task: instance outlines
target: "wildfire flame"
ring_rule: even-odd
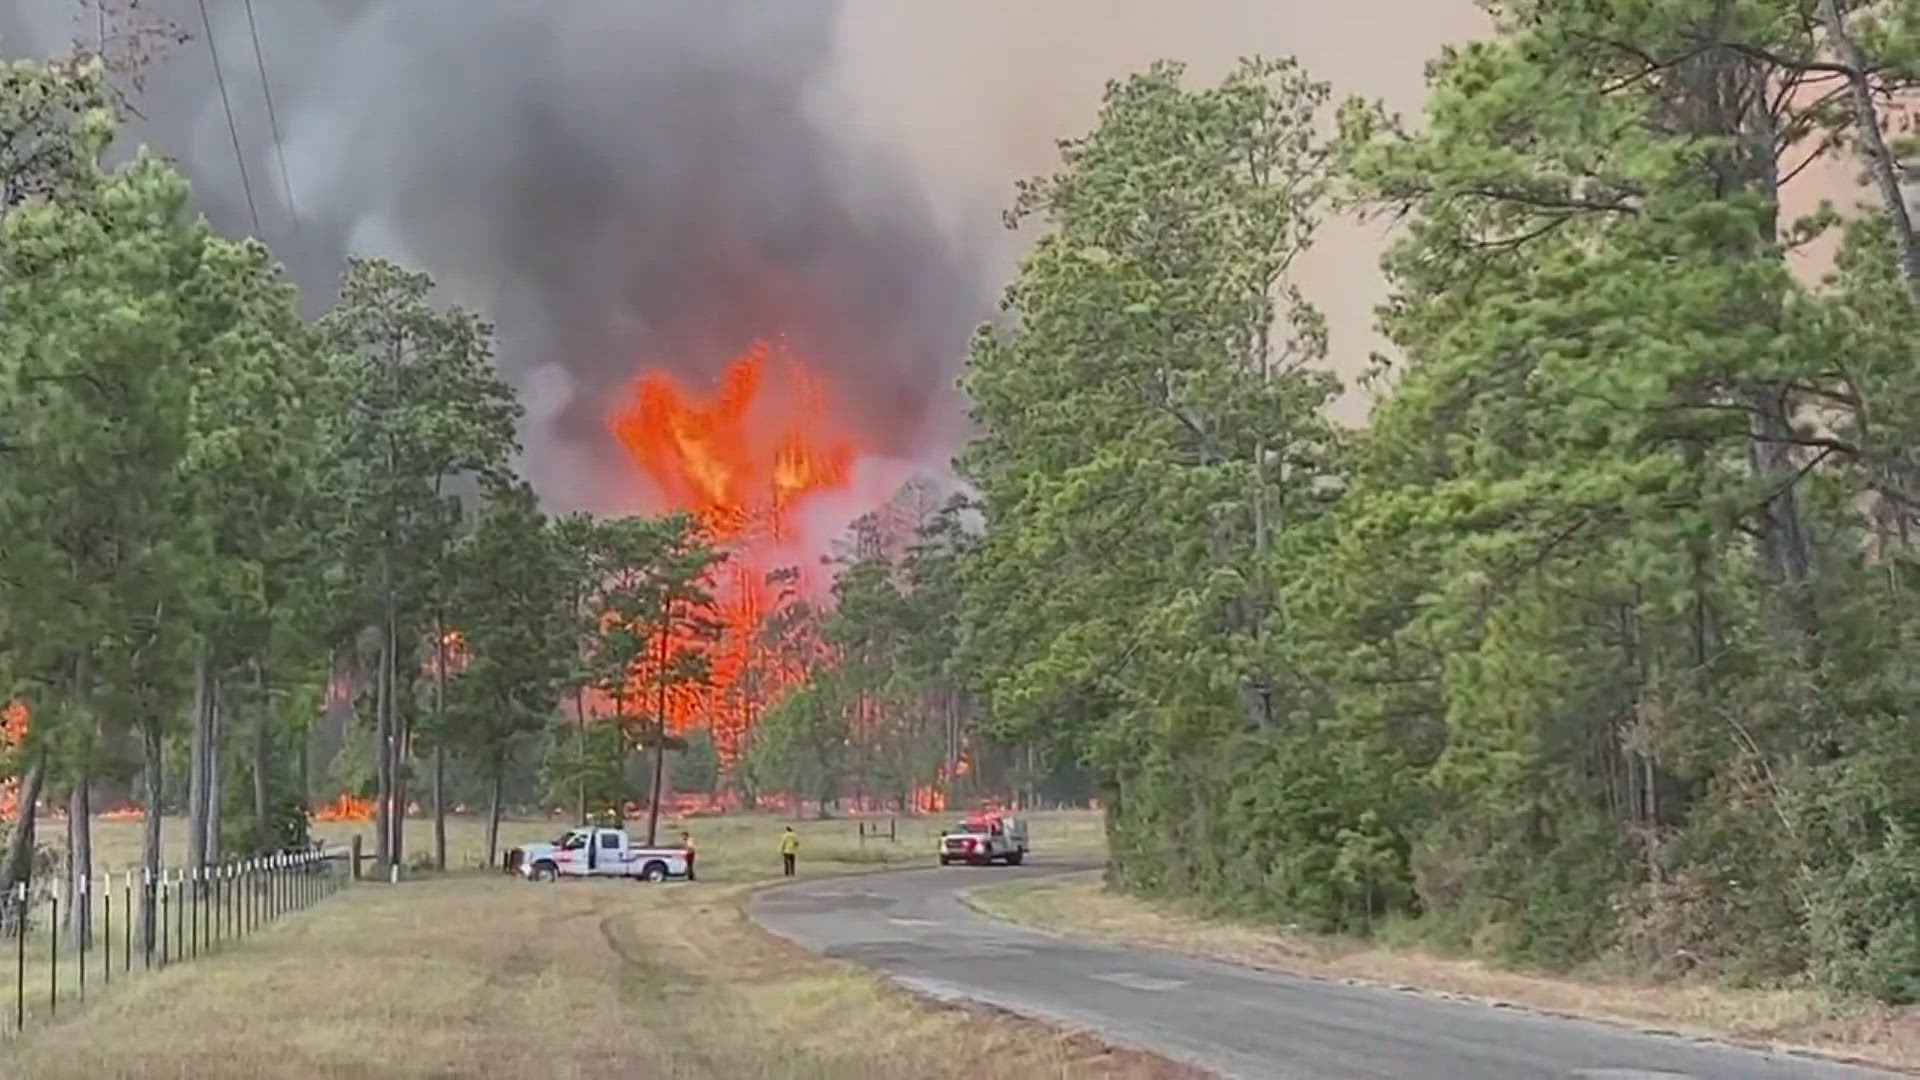
[[[430,650],[421,663],[422,673],[428,676],[436,675],[443,655],[446,663],[446,674],[450,676],[465,670],[471,660],[466,635],[459,629],[447,629],[442,636],[438,649]]]
[[[732,555],[712,586],[723,631],[718,643],[706,648],[712,676],[705,687],[676,686],[667,701],[668,725],[676,735],[704,726],[711,731],[724,768],[734,767],[753,721],[807,676],[802,666],[769,656],[761,641],[761,628],[782,602],[767,580],[767,572],[809,562],[795,512],[813,498],[847,487],[856,455],[855,442],[828,429],[828,413],[816,380],[785,344],[758,340],[727,366],[716,394],[703,401],[666,371],[645,371],[636,381],[629,401],[608,416],[608,428],[658,493],[667,510],[693,513],[711,539]],[[649,659],[635,675],[637,699],[652,684]],[[669,656],[695,646],[686,642],[669,642]]]
[[[29,725],[30,711],[23,702],[14,701],[0,707],[0,749],[14,749],[21,745],[27,734]]]
[[[372,800],[364,799],[347,794],[341,794],[333,802],[321,806],[313,812],[313,819],[317,822],[369,822],[375,819],[375,805]]]
[[[721,543],[794,540],[791,510],[812,495],[846,486],[855,456],[853,442],[821,430],[827,415],[818,383],[786,346],[758,340],[726,367],[719,390],[709,402],[700,402],[670,374],[656,369],[639,376],[630,402],[608,418],[611,431],[661,494],[671,510],[694,512],[714,539]],[[770,374],[782,376],[781,394],[764,394]]]
[[[8,751],[18,748],[24,741],[28,731],[30,716],[30,709],[23,702],[11,701],[0,707],[0,751]],[[0,782],[0,821],[13,821],[18,813],[20,781],[17,777]]]

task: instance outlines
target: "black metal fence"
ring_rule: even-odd
[[[312,851],[221,863],[201,870],[167,870],[154,877],[139,871],[107,873],[72,884],[65,880],[24,883],[0,904],[0,944],[12,983],[11,1013],[1,1030],[17,1035],[35,1020],[51,1019],[113,983],[221,951],[284,914],[305,908],[343,888],[353,878],[347,850]]]

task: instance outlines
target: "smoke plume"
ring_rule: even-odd
[[[180,161],[209,217],[228,233],[260,232],[286,261],[315,308],[328,302],[346,253],[384,255],[434,273],[450,299],[482,309],[498,324],[501,368],[528,404],[526,471],[553,505],[633,509],[635,473],[604,429],[603,416],[642,366],[666,367],[701,388],[751,339],[783,334],[810,363],[865,449],[879,458],[942,464],[965,430],[954,379],[971,329],[986,316],[1022,242],[998,227],[1014,179],[1054,166],[1054,140],[1086,130],[1104,84],[1162,57],[1192,61],[1196,78],[1214,78],[1241,53],[1296,54],[1337,88],[1418,106],[1422,60],[1483,25],[1473,0],[1209,0],[1179,6],[1157,0],[980,0],[960,6],[867,0],[254,0],[251,8],[281,136],[277,152],[244,0],[209,0],[211,50],[196,0],[106,0],[190,34],[147,66],[131,136]],[[1326,233],[1305,274],[1334,321],[1336,367],[1357,368],[1370,347],[1379,236],[1336,225]],[[99,33],[91,0],[0,0],[0,33],[10,54],[51,54]],[[217,48],[248,180],[244,190],[211,57]]]
[[[248,180],[244,190],[197,2],[145,0],[138,17],[169,19],[194,39],[170,49],[147,69],[133,136],[180,161],[211,219],[226,232],[254,232],[248,189],[264,236],[288,262],[312,302],[325,303],[348,252],[389,256],[434,273],[450,298],[482,308],[499,326],[502,369],[528,402],[528,470],[551,502],[576,505],[624,501],[635,479],[601,424],[604,413],[642,365],[668,367],[698,387],[754,338],[784,335],[828,383],[836,405],[874,453],[907,458],[931,454],[925,436],[954,410],[950,373],[992,294],[968,247],[942,232],[898,155],[856,143],[819,114],[835,46],[836,10],[831,2],[448,0],[270,0],[252,5],[288,169],[283,185],[245,4],[219,0],[208,7]],[[96,36],[95,14],[74,0],[8,0],[0,26],[11,52],[47,53]]]

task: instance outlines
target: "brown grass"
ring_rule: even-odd
[[[429,878],[393,887],[362,884],[210,957],[124,981],[82,1009],[68,1009],[11,1044],[0,1038],[0,1074],[40,1078],[557,1076],[562,1077],[1187,1077],[1191,1071],[1012,1018],[928,1005],[859,970],[819,959],[759,931],[739,911],[745,893],[778,871],[775,818],[728,818],[691,821],[703,871],[700,883],[651,886],[622,882],[570,882],[541,887],[490,874]],[[860,840],[853,822],[802,823],[802,872],[813,876],[930,860],[931,840],[909,832],[939,824],[901,821],[899,844]],[[1084,851],[1100,835],[1094,815],[1037,815],[1035,837],[1051,851]],[[514,828],[537,837],[556,831],[552,822],[528,822]]]
[[[1018,882],[972,890],[966,899],[985,913],[1071,935],[1169,949],[1193,955],[1321,978],[1354,980],[1652,1028],[1776,1047],[1792,1047],[1904,1069],[1920,1068],[1920,1009],[1895,1009],[1845,1002],[1808,990],[1740,990],[1708,985],[1651,985],[1604,977],[1552,977],[1502,970],[1477,962],[1344,940],[1283,933],[1247,924],[1202,918],[1175,905],[1141,900],[1107,891],[1095,875],[1078,875],[1035,882]]]

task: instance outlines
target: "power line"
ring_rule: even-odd
[[[287,168],[276,108],[255,18],[253,0],[245,0],[245,8],[266,106],[278,166],[284,194],[287,201],[289,218],[296,247],[300,241],[299,215],[290,183],[290,175]]]
[[[255,236],[259,237],[262,232],[257,206],[251,188],[231,101],[225,81],[206,0],[199,0],[199,7],[207,37],[207,41],[233,147],[240,178],[252,221]]]

